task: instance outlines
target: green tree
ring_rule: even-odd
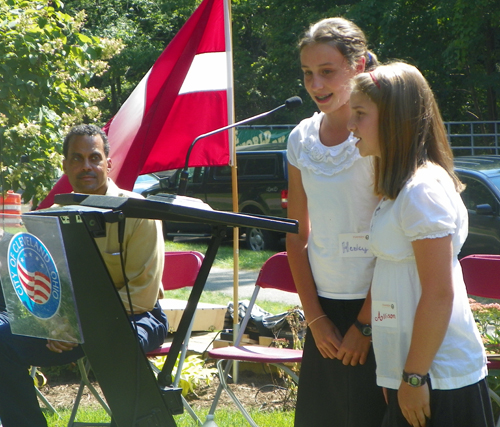
[[[500,80],[500,12],[497,0],[479,0],[475,2],[464,0],[363,0],[350,7],[346,15],[357,22],[367,34],[380,58],[384,61],[397,59],[404,60],[418,67],[428,80],[435,93],[444,117],[446,121],[498,120]]]
[[[321,15],[328,2],[309,0],[305,1],[293,0],[286,2],[275,0],[232,0],[232,15],[236,119],[240,120],[275,107],[291,96],[300,94],[309,105],[310,111],[315,108],[301,87],[301,73],[296,46],[300,35],[308,24]],[[137,0],[133,1],[115,0],[68,0],[65,4],[65,11],[70,14],[76,14],[84,10],[89,16],[83,32],[88,31],[94,35],[119,38],[125,43],[124,49],[110,61],[109,71],[101,78],[93,78],[92,83],[106,93],[106,97],[100,105],[105,117],[110,118],[118,109],[202,0]],[[283,111],[269,118],[268,123],[293,123],[306,115],[302,108],[293,112]],[[282,15],[285,19],[275,19]],[[286,18],[293,14],[293,19]]]
[[[472,3],[464,0],[448,0],[443,2],[446,6],[449,26],[450,40],[443,53],[443,59],[457,71],[457,88],[466,93],[468,102],[461,107],[467,121],[476,118],[480,120],[499,120],[500,102],[500,6],[497,0],[478,0]]]
[[[253,114],[274,107],[289,96],[296,93],[303,97],[304,105],[301,109],[270,117],[267,122],[293,123],[311,114],[316,108],[303,88],[296,45],[303,31],[312,23],[325,17],[342,16],[352,20],[364,30],[369,40],[369,47],[384,61],[401,59],[417,66],[429,81],[436,95],[445,120],[498,120],[500,104],[500,10],[497,0],[480,0],[473,2],[466,0],[338,0],[334,2],[319,0],[233,0],[233,27],[236,109],[238,117]]]
[[[318,110],[303,88],[297,43],[306,28],[312,23],[329,16],[342,16],[351,19],[361,27],[368,36],[369,44],[382,61],[401,59],[418,66],[429,81],[436,95],[446,120],[498,120],[500,76],[500,8],[496,7],[499,0],[480,0],[473,2],[461,0],[337,0],[232,0],[232,17],[236,119],[240,120],[275,107],[292,95],[300,95],[304,101],[304,106],[291,112],[283,110],[258,123],[294,123]],[[101,36],[122,39],[127,47],[110,61],[110,70],[102,77],[92,78],[92,84],[105,92],[106,98],[101,105],[104,117],[109,118],[113,115],[191,14],[201,0],[68,0],[65,10],[73,15],[85,9],[90,18],[82,31]]]
[[[102,76],[97,76],[92,79],[91,84],[103,91],[107,95],[100,105],[105,119],[110,119],[118,110],[139,82],[148,71],[200,2],[200,0],[137,0],[133,1],[119,0],[69,0],[65,2],[65,12],[74,16],[84,12],[89,16],[82,32],[101,37],[118,39],[122,40],[124,47],[121,52],[113,57],[109,62],[109,71]]]
[[[33,200],[35,204],[48,193],[60,170],[62,138],[69,126],[79,122],[99,122],[101,113],[95,104],[103,98],[103,93],[95,88],[85,86],[91,77],[105,72],[108,60],[121,46],[119,41],[86,35],[81,32],[85,15],[81,13],[73,17],[62,12],[60,0],[53,0],[48,4],[40,1],[4,0],[0,2],[0,66],[2,70],[2,79],[0,83],[0,124],[2,179],[2,189],[23,190],[23,201]]]

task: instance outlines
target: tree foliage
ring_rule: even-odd
[[[496,0],[480,0],[473,2],[464,0],[363,0],[350,9],[346,16],[354,19],[364,29],[378,54],[384,61],[398,59],[407,61],[418,67],[429,81],[436,95],[445,119],[449,121],[488,120],[498,120],[500,80],[500,11]]]
[[[500,87],[500,9],[497,0],[480,0],[473,2],[466,0],[370,0],[329,2],[316,0],[233,0],[233,18],[236,108],[239,112],[254,113],[265,110],[291,95],[297,93],[303,97],[305,104],[298,112],[282,113],[281,122],[295,122],[317,110],[303,88],[298,57],[297,42],[309,25],[325,17],[342,16],[352,20],[364,30],[369,41],[369,46],[382,61],[403,60],[419,67],[430,83],[436,95],[444,116],[447,121],[482,120],[498,120],[500,101],[498,94]]]
[[[322,0],[232,0],[232,18],[236,119],[240,120],[276,107],[289,97],[298,94],[304,99],[304,107],[292,112],[283,110],[267,119],[267,123],[295,123],[317,109],[303,88],[297,45],[306,27],[322,18],[332,16],[343,16],[354,21],[366,32],[371,47],[382,61],[398,59],[407,61],[419,67],[431,84],[435,92],[446,120],[498,120],[500,65],[500,8],[495,6],[496,0],[479,0],[473,3],[467,0],[339,0],[334,2]],[[66,10],[73,14],[85,9],[91,17],[86,25],[87,30],[96,35],[123,38],[126,48],[112,60],[110,70],[102,79],[93,79],[93,84],[106,92],[106,100],[101,105],[108,117],[112,116],[200,2],[200,0],[67,0]]]
[[[106,96],[101,106],[107,119],[111,118],[117,111],[138,83],[142,79],[171,40],[190,16],[200,2],[199,0],[137,0],[133,1],[121,0],[67,0],[65,4],[65,10],[68,14],[75,15],[84,12],[88,15],[87,24],[81,31],[101,37],[120,39],[124,44],[124,49],[110,60],[108,72],[104,75],[93,78],[91,84],[104,91]]]
[[[68,127],[80,121],[99,121],[100,111],[95,104],[103,98],[103,94],[95,88],[86,86],[91,77],[102,74],[107,68],[106,60],[120,48],[120,44],[114,40],[85,35],[80,30],[84,22],[84,13],[71,17],[60,10],[61,5],[58,0],[53,1],[48,5],[39,1],[6,0],[0,2],[0,66],[2,70],[2,79],[0,83],[0,109],[2,181],[2,189],[23,190],[23,199],[27,201],[34,197],[35,203],[49,191],[60,169],[61,142]]]
[[[201,0],[67,0],[64,5],[58,0],[0,0],[0,65],[4,71],[0,86],[0,125],[2,129],[2,169],[5,182],[1,188],[24,189],[24,199],[45,195],[57,173],[61,140],[67,126],[84,121],[102,125],[113,116],[194,10]],[[419,67],[435,92],[445,120],[498,120],[500,103],[500,9],[496,0],[337,0],[232,0],[232,18],[236,119],[240,120],[276,107],[290,96],[301,95],[305,105],[294,111],[282,110],[260,123],[295,123],[313,113],[317,109],[303,88],[297,44],[305,29],[312,23],[329,16],[343,16],[356,22],[367,34],[369,46],[382,61],[401,59]],[[30,163],[20,163],[20,156],[29,154]]]

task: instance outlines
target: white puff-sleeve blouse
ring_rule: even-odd
[[[431,366],[430,375],[433,389],[454,389],[475,383],[486,375],[486,356],[471,312],[458,258],[458,254],[467,236],[468,224],[467,211],[449,175],[439,166],[429,163],[424,166],[407,182],[395,200],[383,199],[375,211],[371,222],[371,248],[377,258],[372,285],[372,312],[373,342],[377,363],[377,383],[381,386],[398,390],[411,341],[414,317],[421,294],[421,287],[411,242],[419,239],[438,238],[451,235],[453,248],[453,276],[454,298],[451,320],[443,342]]]

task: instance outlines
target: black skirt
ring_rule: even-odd
[[[384,399],[382,389],[376,385],[375,364],[373,349],[371,349],[367,361],[364,365],[350,366],[344,366],[340,360],[323,358],[317,348],[310,330],[307,331],[299,380],[298,394],[295,417],[295,427],[380,427],[387,406]],[[354,322],[365,300],[335,300],[319,298],[324,311],[340,331],[343,336]]]
[[[449,390],[430,390],[430,396],[431,416],[427,423],[426,427],[494,427],[494,423],[490,398],[488,392],[488,388],[485,378],[477,383],[462,388]],[[388,395],[389,405],[383,422],[382,427],[407,427],[410,425],[404,417],[399,406],[397,395],[397,390],[392,389],[388,389]]]

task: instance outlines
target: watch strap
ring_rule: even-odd
[[[370,324],[364,324],[362,323],[357,319],[356,318],[354,324],[359,331],[365,336],[371,336],[372,334],[372,329]]]
[[[407,372],[403,370],[402,378],[404,382],[413,387],[418,387],[422,386],[428,382],[429,378],[429,374],[423,375],[412,373],[407,373]]]

